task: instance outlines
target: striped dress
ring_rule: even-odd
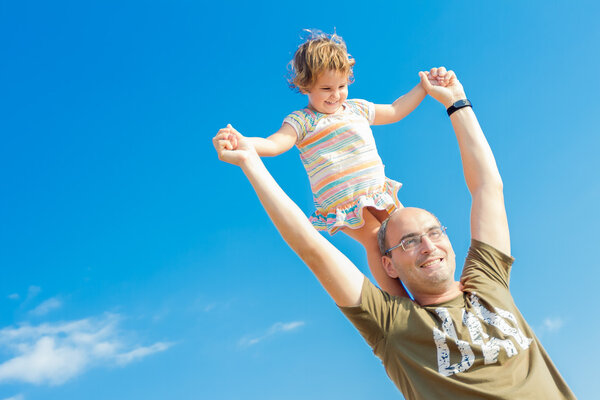
[[[396,196],[401,184],[385,177],[383,164],[377,152],[374,138],[370,126],[373,122],[375,113],[374,104],[363,100],[347,100],[343,105],[343,110],[335,114],[323,114],[307,108],[293,113],[283,120],[295,129],[298,137],[296,145],[300,152],[300,156],[309,178],[316,210],[309,219],[317,230],[326,230],[332,235],[344,226],[355,229],[363,226],[362,208],[373,207],[390,213],[401,205]]]

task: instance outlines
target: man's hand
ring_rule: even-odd
[[[258,157],[254,148],[242,135],[229,124],[228,124],[226,128],[220,129],[217,134],[213,139],[213,144],[217,152],[219,160],[239,166],[241,166],[249,160]]]
[[[453,71],[447,71],[445,67],[440,67],[438,68],[432,68],[429,72],[420,71],[419,75],[421,79],[421,84],[428,94],[444,105],[447,109],[455,102],[462,99],[467,99],[463,88]]]

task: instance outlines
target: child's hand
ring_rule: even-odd
[[[218,141],[219,146],[223,149],[229,150],[233,150],[237,149],[238,145],[237,136],[233,133],[236,132],[229,123],[226,128],[223,128],[218,131],[218,133],[213,140],[218,138],[219,142]]]
[[[443,67],[433,68],[429,71],[424,72],[422,71],[418,73],[421,79],[421,84],[428,94],[443,104],[446,108],[453,104],[455,101],[467,98],[461,85],[453,71],[448,71]]]
[[[224,128],[220,129],[217,134],[213,139],[213,144],[220,160],[236,165],[241,165],[252,157],[258,157],[254,148],[242,135],[229,124]]]
[[[447,71],[444,66],[437,68],[433,68],[429,71],[424,71],[423,74],[425,74],[430,85],[435,86],[446,87],[452,84],[453,80],[456,78],[453,71]],[[422,78],[422,84],[426,90],[425,83]],[[421,73],[418,74],[421,76]]]

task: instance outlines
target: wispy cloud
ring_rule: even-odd
[[[545,331],[553,332],[556,331],[560,330],[564,325],[564,321],[562,318],[558,317],[550,317],[543,320],[543,327]]]
[[[123,341],[124,334],[118,327],[120,317],[115,314],[108,314],[98,318],[90,318],[58,323],[48,323],[32,326],[27,324],[16,327],[7,327],[0,330],[0,349],[13,353],[13,357],[0,364],[0,382],[9,381],[17,381],[34,384],[60,385],[92,367],[105,364],[122,366],[151,354],[168,349],[173,344],[160,342],[147,346],[142,346]]]
[[[45,315],[52,311],[61,307],[62,305],[62,301],[56,297],[48,299],[41,303],[37,307],[30,311],[30,315],[31,314],[35,316],[40,316]]]
[[[552,316],[554,317],[548,317],[544,318],[542,322],[536,326],[535,331],[538,336],[541,337],[547,334],[558,332],[560,330],[564,327],[566,322],[564,318],[558,317]]]
[[[8,299],[14,300],[18,300],[20,298],[19,294],[15,293],[11,293],[13,294],[7,295]]]
[[[33,286],[29,286],[28,291],[27,298],[26,296],[26,301],[32,300],[34,298],[41,292],[41,288],[39,286],[31,285]]]
[[[250,337],[246,336],[239,340],[238,344],[243,347],[246,347],[254,345],[262,341],[267,338],[280,333],[289,332],[297,329],[306,323],[303,321],[295,321],[287,323],[279,322],[274,324],[269,328],[262,334],[254,337]]]
[[[19,394],[8,398],[2,399],[5,400],[23,400],[26,398],[21,394]]]
[[[133,350],[126,353],[120,354],[116,356],[116,362],[120,365],[125,365],[131,362],[142,358],[155,353],[163,351],[167,349],[173,345],[171,343],[158,342],[150,346],[144,347],[139,347]]]
[[[219,312],[223,312],[228,310],[236,303],[237,299],[236,298],[213,300],[208,300],[202,297],[197,299],[189,306],[188,310],[191,312],[197,313],[197,312],[206,314],[211,313]]]

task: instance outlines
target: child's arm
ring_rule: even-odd
[[[272,157],[284,153],[293,147],[296,142],[297,138],[296,132],[292,126],[286,123],[285,122],[278,131],[266,138],[256,137],[250,137],[244,138],[253,146],[260,157]]]
[[[421,102],[425,97],[427,93],[419,82],[411,91],[395,100],[392,104],[375,104],[375,116],[373,125],[380,125],[394,123],[402,119],[412,112]]]

